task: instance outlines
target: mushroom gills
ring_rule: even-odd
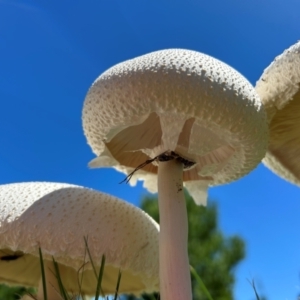
[[[213,174],[223,168],[223,167],[235,151],[233,146],[232,146],[214,131],[209,129],[209,125],[202,124],[194,118],[188,118],[183,122],[178,122],[175,127],[176,136],[173,134],[172,138],[176,143],[172,141],[165,141],[163,137],[165,131],[172,131],[176,116],[171,116],[159,115],[153,111],[143,123],[127,127],[113,137],[107,142],[105,151],[97,158],[90,163],[90,166],[95,167],[100,166],[100,161],[103,167],[103,160],[117,161],[120,165],[134,169],[146,162],[148,160],[157,157],[167,151],[173,151],[185,160],[197,163],[195,164],[191,163],[190,167],[186,168],[183,177],[184,181],[203,180],[212,180]],[[142,170],[155,174],[157,173],[157,161],[153,159],[153,162],[145,165]],[[179,115],[176,119],[180,119]],[[168,145],[172,147],[171,150]]]
[[[270,124],[270,140],[269,151],[280,161],[282,165],[289,169],[291,173],[293,173],[295,177],[300,178],[300,164],[298,163],[298,159],[300,155],[300,137],[299,133],[300,127],[300,89],[283,109],[278,110]]]
[[[21,254],[21,251],[14,252],[8,249],[1,250],[1,257],[3,257],[3,253],[9,253],[10,257],[14,257],[19,256],[15,259],[7,260],[0,260],[0,281],[10,284],[20,284],[21,281],[23,286],[37,286],[38,283],[41,277],[40,272],[40,263],[36,256],[29,254]],[[63,279],[63,284],[67,291],[74,289],[74,293],[81,291],[85,294],[90,294],[90,290],[96,290],[97,282],[92,269],[88,266],[82,269],[83,273],[62,264],[59,264],[60,275]],[[125,289],[123,292],[131,293],[138,290],[140,286],[144,284],[142,279],[138,275],[126,270],[122,270],[122,275],[120,285],[120,289]],[[114,293],[119,272],[119,268],[109,265],[105,265],[104,274],[101,285],[105,287],[103,291],[105,294]],[[82,277],[81,289],[79,286],[75,290],[73,282],[78,282],[78,276]]]

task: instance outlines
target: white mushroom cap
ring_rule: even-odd
[[[198,203],[204,203],[208,185],[222,184],[237,179],[251,171],[263,158],[267,145],[267,129],[265,113],[259,98],[251,84],[239,73],[224,63],[207,55],[189,50],[171,49],[151,53],[119,64],[107,70],[94,82],[86,97],[83,110],[83,128],[89,145],[98,157],[90,163],[90,167],[113,166],[127,174],[147,160],[167,151],[174,151],[182,157],[197,164],[185,171],[183,177],[186,186]],[[157,190],[157,165],[154,161],[135,173],[136,179],[145,179],[145,185],[151,191]]]
[[[105,294],[114,293],[119,270],[123,271],[119,293],[138,293],[157,291],[159,283],[158,272],[158,234],[159,228],[156,222],[140,209],[117,198],[82,187],[68,184],[34,182],[3,185],[0,188],[0,281],[12,284],[20,284],[30,286],[37,286],[41,275],[38,248],[41,247],[44,259],[52,261],[52,255],[59,264],[63,283],[67,291],[78,292],[78,272],[84,263],[86,246],[85,248],[84,237],[88,237],[88,245],[95,265],[99,266],[103,254],[106,258],[106,265],[102,285],[102,289]],[[88,295],[94,294],[96,290],[96,280],[90,264],[86,264],[83,274],[82,292]],[[11,255],[21,256],[13,260],[4,259]]]
[[[260,97],[265,107],[268,118],[270,130],[270,138],[268,150],[265,158],[263,161],[268,167],[280,176],[293,183],[300,185],[300,165],[299,161],[300,151],[300,62],[300,42],[297,43],[285,51],[274,60],[269,67],[266,68],[256,85],[256,90]]]

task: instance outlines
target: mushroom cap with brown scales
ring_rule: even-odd
[[[87,238],[89,249],[95,265],[99,267],[103,255],[105,255],[106,261],[102,285],[102,289],[105,294],[110,294],[115,292],[119,269],[122,273],[119,293],[139,293],[157,291],[159,283],[158,272],[158,240],[159,226],[155,221],[140,209],[117,198],[82,187],[68,184],[39,182],[1,185],[0,191],[0,282],[30,286],[37,286],[41,276],[39,256],[39,246],[42,251],[44,260],[52,260],[52,256],[58,262],[63,284],[67,291],[76,294],[79,290],[78,277],[83,276],[81,291],[88,295],[94,295],[96,291],[96,279],[90,263],[84,264],[89,260],[86,254],[86,248],[84,238]]]
[[[276,57],[274,61],[266,68],[256,85],[256,90],[260,97],[266,109],[269,125],[270,135],[269,146],[263,162],[267,166],[277,174],[287,180],[295,184],[300,185],[300,165],[299,161],[300,153],[300,42],[298,42],[286,50],[280,55]]]
[[[238,72],[224,63],[207,55],[194,51],[178,49],[170,49],[155,52],[132,59],[116,65],[104,72],[93,84],[89,90],[85,100],[82,117],[84,130],[88,143],[97,157],[89,163],[91,167],[112,166],[127,174],[146,161],[154,158],[167,151],[171,151],[193,164],[185,169],[183,176],[184,184],[194,197],[196,202],[204,204],[208,185],[223,184],[239,178],[251,171],[264,157],[267,146],[267,124],[264,109],[259,98],[251,84]],[[151,191],[157,191],[157,162],[155,160],[134,173],[133,178],[144,180],[144,185]]]

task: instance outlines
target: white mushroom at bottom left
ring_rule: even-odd
[[[140,294],[144,292],[158,291],[159,287],[158,252],[158,240],[159,226],[151,217],[138,208],[126,202],[106,194],[82,187],[68,184],[40,182],[8,184],[0,186],[0,282],[38,287],[37,299],[43,299],[43,290],[41,276],[41,268],[39,258],[39,248],[41,248],[43,255],[47,285],[48,300],[62,299],[60,295],[56,277],[53,272],[53,266],[52,257],[58,263],[60,275],[65,289],[70,293],[75,294],[80,291],[86,295],[93,295],[96,290],[97,281],[86,253],[86,246],[84,239],[88,240],[88,247],[94,264],[99,267],[101,263],[102,256],[105,255],[105,267],[101,286],[103,294],[111,294],[115,292],[119,270],[122,272],[119,293],[127,293]]]

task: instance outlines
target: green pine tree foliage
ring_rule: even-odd
[[[29,289],[24,287],[14,286],[8,286],[4,284],[0,284],[0,300],[16,300],[20,299],[23,295],[30,293],[33,293],[33,289]]]
[[[188,248],[190,263],[195,269],[202,280],[213,299],[222,300],[233,300],[233,289],[235,280],[234,273],[235,268],[245,256],[245,246],[243,240],[237,236],[225,237],[218,228],[217,220],[218,216],[217,205],[211,204],[206,207],[196,205],[190,196],[186,193],[189,231]],[[147,196],[141,203],[141,208],[154,218],[159,223],[158,200]],[[201,289],[197,284],[192,278],[193,294],[194,300],[208,300]],[[157,295],[144,295],[143,298],[147,300],[153,299],[157,299]],[[128,300],[135,299],[132,295]]]

